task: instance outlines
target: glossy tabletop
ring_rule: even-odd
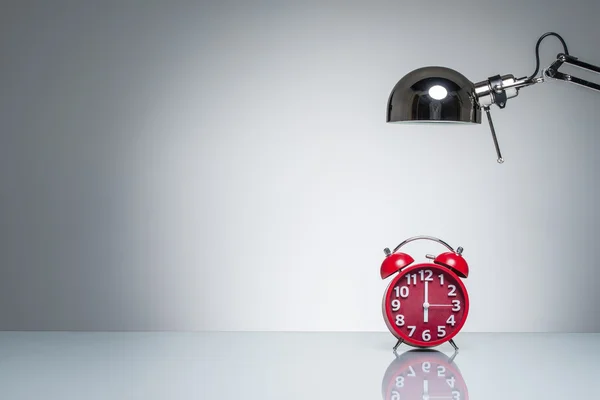
[[[385,399],[393,400],[478,399],[596,399],[600,392],[600,334],[499,334],[461,333],[454,339],[461,350],[455,355],[451,346],[446,343],[432,351],[417,351],[405,345],[400,346],[396,355],[391,350],[396,341],[387,333],[120,333],[36,333],[2,332],[0,336],[0,398],[7,399],[262,399]]]

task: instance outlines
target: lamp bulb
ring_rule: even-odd
[[[440,85],[434,85],[429,89],[428,93],[433,99],[437,100],[441,100],[447,97],[448,93],[446,88]]]

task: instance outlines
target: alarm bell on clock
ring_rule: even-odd
[[[468,293],[461,279],[468,278],[469,268],[462,254],[463,248],[459,247],[455,250],[442,240],[431,236],[415,236],[401,243],[392,251],[384,248],[385,256],[380,269],[380,273],[382,280],[395,275],[385,291],[382,306],[384,320],[389,330],[399,340],[394,347],[394,351],[403,343],[416,347],[425,348],[437,346],[449,341],[456,351],[458,348],[452,339],[460,330],[466,321],[469,308]],[[448,250],[436,256],[426,255],[432,262],[415,263],[414,258],[406,253],[398,251],[401,247],[414,240],[431,240],[443,245]]]

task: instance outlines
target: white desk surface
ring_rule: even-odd
[[[440,400],[456,398],[477,400],[556,399],[600,399],[600,334],[499,334],[461,333],[454,339],[461,350],[454,359],[452,368],[441,364],[450,360],[442,354],[427,352],[406,352],[413,349],[404,345],[398,349],[399,359],[390,351],[396,340],[388,333],[148,333],[128,333],[0,332],[0,399],[145,399],[237,399],[241,400],[268,399],[335,399]],[[449,356],[453,353],[452,346],[445,344],[435,349]],[[453,394],[450,386],[454,381],[458,392]],[[465,381],[466,389],[459,387],[460,378]]]

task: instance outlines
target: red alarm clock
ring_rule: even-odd
[[[401,243],[391,252],[388,248],[384,249],[386,256],[381,266],[380,274],[383,280],[395,274],[385,292],[382,305],[383,316],[388,329],[398,340],[394,352],[402,342],[415,347],[433,347],[448,342],[456,349],[458,349],[452,338],[460,331],[466,321],[469,309],[469,300],[466,288],[461,278],[467,278],[469,267],[462,255],[463,249],[459,246],[456,251],[449,245],[440,239],[429,236],[417,236],[408,239]],[[413,264],[415,260],[409,255],[398,251],[401,247],[414,240],[430,240],[440,243],[449,250],[436,256],[427,255],[433,262]]]
[[[468,400],[468,392],[466,383],[457,365],[453,362],[456,352],[451,358],[436,350],[426,350],[420,349],[406,352],[399,356],[390,364],[385,373],[382,383],[382,396],[384,400],[412,400],[433,399]]]

